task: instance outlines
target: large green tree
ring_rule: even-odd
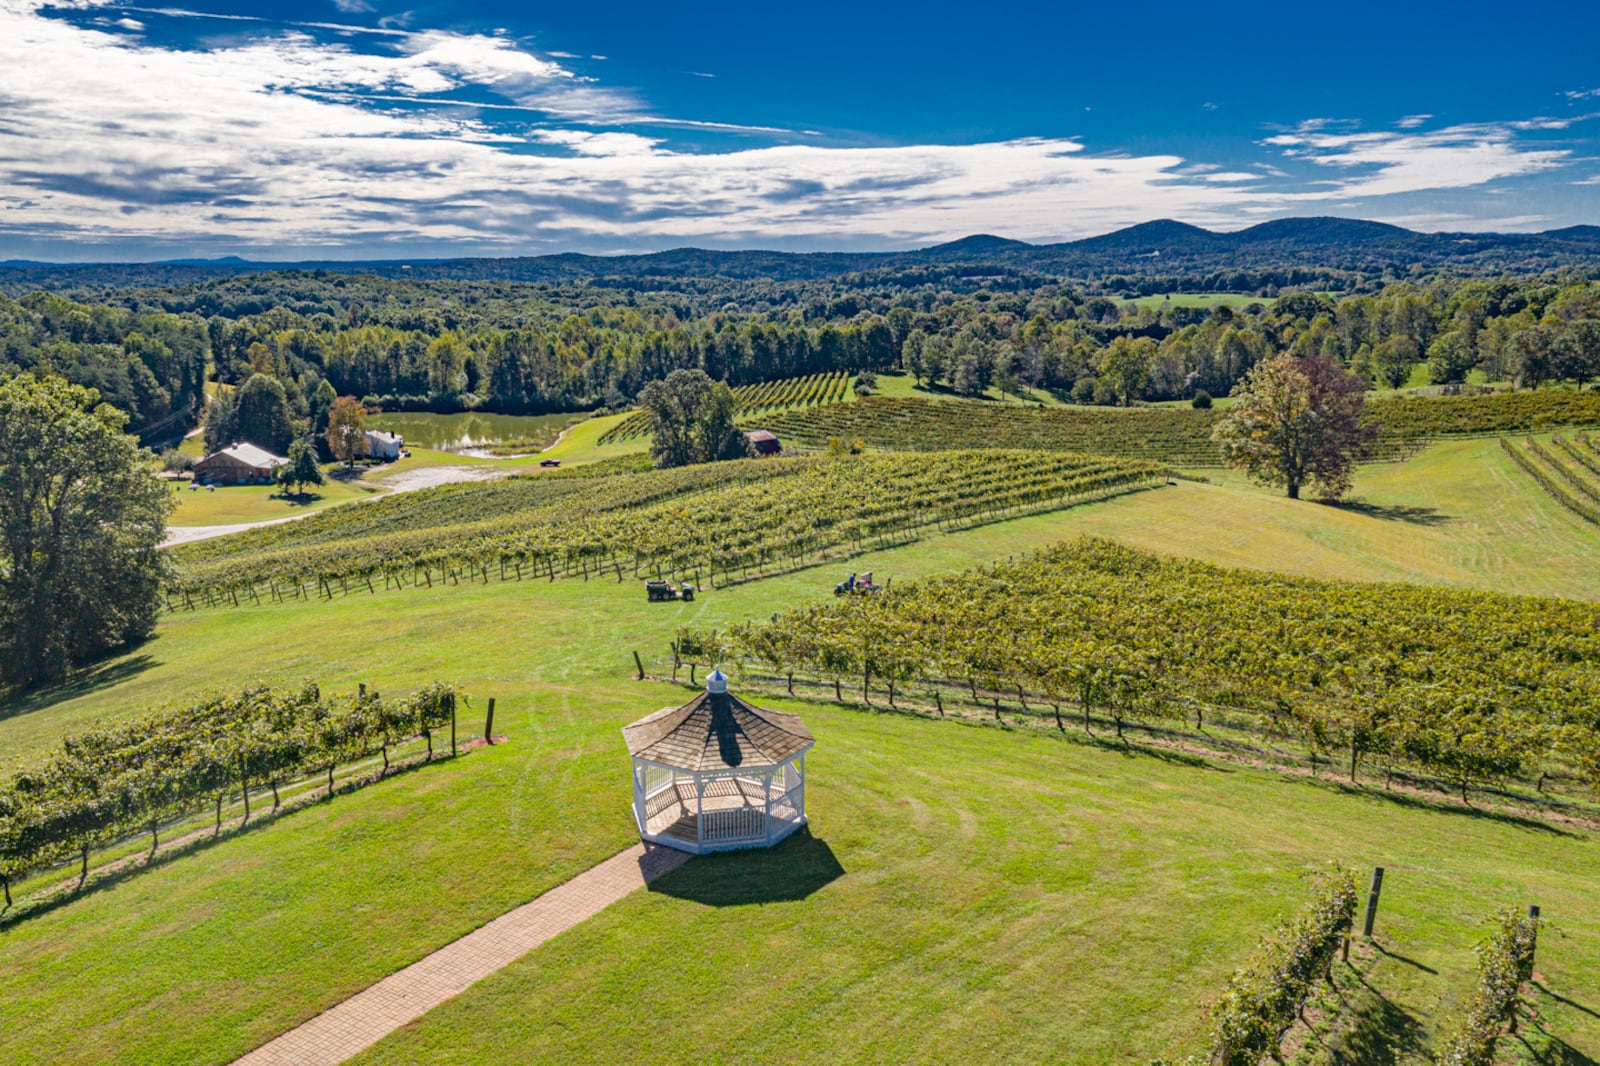
[[[652,438],[651,453],[657,467],[669,467],[741,457],[749,454],[749,445],[735,422],[736,402],[727,383],[713,380],[701,370],[675,370],[664,379],[649,383],[639,394],[639,404],[650,416]]]
[[[152,459],[125,430],[126,414],[99,401],[99,393],[54,377],[19,375],[0,381],[0,680],[12,686],[59,678],[111,649],[148,636],[155,623],[164,562],[158,550],[174,497],[155,476]]]
[[[275,478],[286,494],[293,494],[297,489],[313,485],[323,485],[326,479],[317,461],[316,451],[310,443],[304,440],[294,440],[288,448],[288,462],[277,468]]]
[[[214,452],[240,441],[247,441],[277,454],[282,454],[295,434],[291,407],[283,384],[273,377],[260,373],[252,375],[239,389],[219,393],[207,407],[205,422],[205,444],[208,452]]]
[[[262,374],[255,374],[238,390],[237,399],[238,436],[276,454],[283,454],[295,434],[290,405],[283,384],[275,378]]]
[[[1234,402],[1213,432],[1227,462],[1257,480],[1284,487],[1289,497],[1298,500],[1302,486],[1313,483],[1325,497],[1336,498],[1349,489],[1353,465],[1368,454],[1376,433],[1364,418],[1364,384],[1327,356],[1300,358],[1285,354],[1260,362],[1233,392]]]

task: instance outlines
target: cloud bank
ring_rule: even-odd
[[[432,244],[508,254],[559,247],[623,247],[665,243],[918,243],[992,230],[1038,239],[1080,236],[1159,216],[1226,228],[1278,214],[1382,203],[1416,193],[1478,186],[1562,167],[1570,150],[1523,142],[1513,123],[1423,128],[1430,116],[1408,115],[1391,130],[1361,130],[1318,119],[1261,140],[1262,165],[1232,170],[1175,155],[1095,153],[1077,137],[1037,137],[973,144],[844,147],[791,131],[653,114],[633,93],[601,84],[570,66],[571,53],[539,52],[501,35],[284,23],[233,16],[253,29],[200,48],[154,44],[143,31],[155,19],[210,17],[173,9],[80,6],[79,17],[62,18],[36,0],[0,2],[0,245],[53,241],[124,246],[131,242],[211,244],[223,234],[231,247],[382,254],[384,246]],[[680,150],[670,138],[676,128],[746,137],[724,150]],[[360,13],[362,0],[346,0],[338,9]]]

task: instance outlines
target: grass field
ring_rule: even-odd
[[[276,485],[241,485],[191,488],[188,482],[176,483],[173,490],[180,503],[168,521],[175,526],[222,525],[285,517],[315,511],[369,497],[380,490],[366,481],[345,481],[329,479],[327,483],[292,496],[284,494]]]
[[[1123,300],[1124,304],[1146,309],[1161,309],[1165,307],[1213,309],[1222,306],[1241,308],[1254,304],[1270,307],[1274,299],[1251,294],[1233,293],[1173,293],[1144,296]]]
[[[650,440],[646,437],[599,445],[599,438],[629,417],[627,412],[619,414],[587,419],[570,427],[557,442],[537,456],[511,461],[525,465],[535,465],[544,458],[556,458],[567,464],[580,464],[648,450]]]
[[[1588,830],[1561,831],[1252,770],[1021,732],[763,699],[803,714],[818,738],[808,790],[814,834],[767,853],[699,860],[546,946],[373,1050],[363,1062],[675,1061],[691,1045],[703,1060],[1127,1062],[1181,1049],[1201,1028],[1201,1008],[1263,931],[1299,897],[1295,872],[1330,857],[1390,870],[1379,927],[1388,953],[1360,960],[1368,992],[1349,978],[1363,1028],[1345,1039],[1357,1063],[1417,1063],[1431,1026],[1469,985],[1481,916],[1496,907],[1537,901],[1558,925],[1539,947],[1549,1026],[1580,1064],[1600,1056],[1600,909],[1590,889],[1597,848]],[[0,930],[0,1058],[9,1063],[110,1061],[221,1063],[626,845],[633,837],[620,725],[688,695],[683,688],[631,680],[633,650],[658,659],[677,625],[722,626],[824,595],[843,572],[870,569],[898,580],[965,567],[1086,531],[1199,558],[1324,576],[1398,579],[1600,599],[1593,562],[1600,535],[1543,495],[1486,439],[1433,445],[1412,461],[1362,469],[1353,507],[1288,501],[1225,475],[975,529],[708,593],[692,604],[647,605],[636,582],[561,580],[359,595],[317,603],[171,615],[149,643],[69,686],[0,704],[0,753],[33,757],[85,723],[257,679],[404,690],[437,677],[458,681],[479,697],[498,696],[497,725],[512,741],[299,811]]]
[[[564,580],[530,596],[531,583],[351,596],[312,610],[271,607],[171,615],[149,643],[62,689],[0,703],[0,754],[33,752],[84,721],[164,701],[178,701],[246,674],[280,682],[310,676],[342,686],[380,675],[412,688],[456,663],[460,680],[515,675],[479,672],[514,646],[517,669],[545,679],[564,677],[574,663],[539,635],[572,623],[622,661],[633,647],[661,652],[677,624],[715,625],[764,615],[827,592],[850,569],[908,578],[971,566],[1084,532],[1111,536],[1137,547],[1234,565],[1353,580],[1407,580],[1514,593],[1600,599],[1600,573],[1594,565],[1600,532],[1564,510],[1514,467],[1493,438],[1433,444],[1407,463],[1366,466],[1358,472],[1354,502],[1338,506],[1292,500],[1215,470],[1208,485],[1186,481],[1064,511],[1007,521],[708,594],[691,606],[642,611],[635,585]],[[384,639],[329,640],[327,633],[388,633]],[[419,663],[414,647],[429,647],[431,657]]]
[[[1466,987],[1478,916],[1500,903],[1537,899],[1563,923],[1540,961],[1548,984],[1581,1005],[1600,1001],[1600,914],[1583,888],[1594,853],[1590,839],[1305,783],[1236,766],[1209,767],[1043,736],[766,700],[803,713],[818,738],[810,789],[814,836],[770,854],[700,862],[558,940],[373,1053],[371,1061],[614,1062],[699,1040],[709,1062],[803,1046],[806,1060],[942,1061],[962,1053],[997,1061],[1139,1061],[1195,1035],[1200,1004],[1299,889],[1293,872],[1331,856],[1390,868],[1382,928],[1389,948],[1366,980],[1420,1022]],[[625,845],[631,830],[618,725],[686,695],[682,688],[629,681],[628,645],[662,637],[679,620],[747,616],[791,598],[806,576],[792,575],[648,612],[633,586],[575,582],[363,599],[206,618],[171,639],[167,692],[194,675],[216,677],[226,656],[255,652],[261,672],[291,676],[314,664],[400,690],[408,674],[454,676],[501,700],[498,720],[512,742],[314,806],[0,932],[0,1054],[9,1062],[96,1062],[138,1045],[148,1062],[221,1062]],[[1576,1047],[1595,1047],[1600,1035],[1582,1012],[1561,1010],[1550,1023]],[[393,628],[385,646],[326,642],[326,632],[357,632],[385,617]],[[949,544],[919,561],[943,569],[962,546]],[[99,697],[133,696],[143,685],[127,682]]]

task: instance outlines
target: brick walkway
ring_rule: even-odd
[[[641,844],[624,851],[397,972],[240,1058],[234,1066],[335,1066],[519,958],[557,934],[581,922],[692,857],[685,852]]]

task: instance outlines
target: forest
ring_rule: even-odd
[[[56,370],[132,413],[135,428],[152,441],[194,412],[207,360],[217,383],[242,386],[258,374],[280,383],[293,418],[310,419],[319,408],[318,385],[386,410],[540,413],[622,408],[631,405],[644,385],[680,368],[697,368],[734,386],[839,371],[905,369],[929,390],[976,396],[994,389],[1019,396],[1108,406],[1226,394],[1263,356],[1279,351],[1333,355],[1377,387],[1486,381],[1526,387],[1600,379],[1600,289],[1582,272],[1568,270],[1539,275],[1353,283],[1346,291],[1262,287],[1256,297],[1205,308],[1182,300],[1136,301],[1104,292],[1106,284],[992,277],[910,283],[861,275],[794,281],[688,276],[622,285],[578,281],[556,285],[487,280],[399,280],[326,271],[278,271],[169,287],[0,297],[0,366]]]

